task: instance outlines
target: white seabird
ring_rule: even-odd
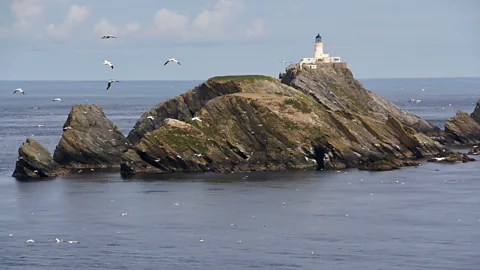
[[[109,79],[106,90],[108,90],[110,87],[112,83],[120,82],[114,79],[111,79],[110,81]],[[113,66],[112,67],[113,69]]]
[[[100,38],[102,39],[107,39],[118,38],[116,36],[112,35],[105,35]]]
[[[24,96],[25,94],[22,88],[18,88],[14,90],[16,91],[13,92],[14,95],[16,92],[21,92]]]
[[[198,121],[202,122],[202,120],[201,119],[197,117],[194,117],[190,120],[194,121]]]
[[[163,64],[166,65],[170,62],[174,62],[178,64],[179,65],[181,65],[181,63],[177,60],[175,58],[171,58],[169,59]]]
[[[26,243],[34,243],[36,242],[32,239],[30,239],[25,242]]]
[[[109,60],[104,60],[104,65],[108,65],[109,66],[113,69],[114,67],[112,63],[113,62],[107,61]]]
[[[66,241],[70,244],[78,244],[81,242],[74,240],[73,240]]]
[[[52,101],[56,102],[57,101],[62,101],[61,98],[54,98]]]
[[[146,117],[151,120],[154,120],[154,118],[155,117],[151,116]]]

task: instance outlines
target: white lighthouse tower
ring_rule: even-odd
[[[323,58],[324,54],[323,53],[323,47],[322,38],[319,33],[315,38],[314,51],[314,55],[315,61],[317,61],[321,62]]]
[[[328,66],[332,66],[346,68],[346,62],[342,62],[339,56],[331,57],[330,58],[329,54],[324,53],[323,49],[323,45],[322,38],[319,33],[315,38],[314,51],[314,56],[312,59],[311,57],[305,58],[301,58],[299,64],[300,70],[304,66],[311,69],[316,69],[319,67]]]

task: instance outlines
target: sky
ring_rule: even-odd
[[[322,34],[325,54],[342,57],[357,78],[480,77],[480,1],[474,0],[388,0],[337,0],[333,1],[305,0],[136,0],[0,0],[0,80],[175,80],[203,80],[213,76],[239,74],[261,74],[276,76],[284,69],[283,60],[298,62],[301,57],[313,57],[314,38],[318,33]],[[164,64],[166,59],[176,57],[183,65]],[[110,60],[115,66],[114,71],[103,65],[103,60]],[[115,34],[118,39],[102,40],[101,35]]]

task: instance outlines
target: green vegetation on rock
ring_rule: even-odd
[[[245,82],[252,82],[256,80],[265,80],[273,82],[278,82],[278,80],[274,78],[269,76],[259,75],[230,75],[228,76],[218,76],[210,78],[209,81],[227,81],[232,80],[230,81]]]
[[[306,102],[292,98],[289,98],[284,100],[284,104],[289,105],[302,112],[307,114],[312,112],[312,110],[309,105]]]

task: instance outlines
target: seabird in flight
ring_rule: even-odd
[[[112,63],[113,62],[107,61],[109,60],[104,60],[104,65],[108,65],[109,66],[113,69],[114,67]]]
[[[110,79],[112,80],[108,80],[110,81],[108,82],[106,90],[108,90],[110,87],[112,83],[118,82],[120,82],[114,79]]]
[[[182,64],[177,60],[175,58],[171,58],[167,60],[164,65],[166,65],[170,62],[175,62],[180,65]]]
[[[15,89],[16,90],[12,93],[15,94],[16,92],[20,92],[24,95],[25,95],[24,90],[23,92],[22,88],[19,88]]]
[[[105,39],[118,38],[116,36],[112,35],[104,35],[104,37],[103,35],[101,39]]]

